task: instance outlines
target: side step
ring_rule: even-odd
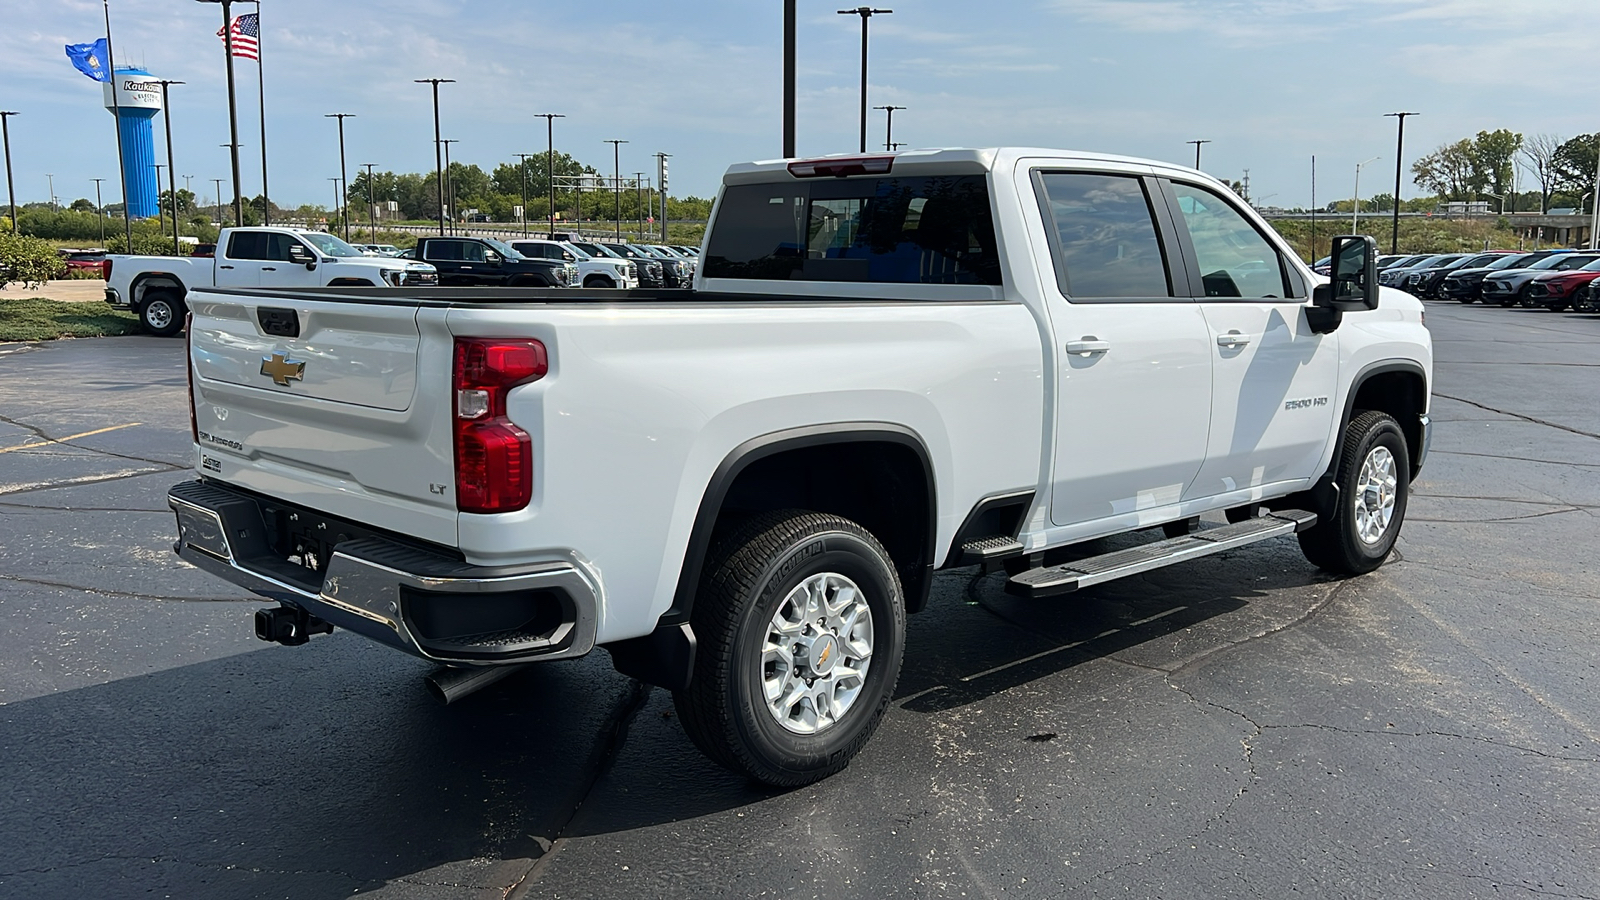
[[[1304,531],[1314,526],[1318,518],[1314,512],[1299,510],[1281,510],[1257,518],[1060,565],[1027,570],[1010,578],[1006,588],[1008,593],[1028,598],[1043,598],[1069,593],[1078,589],[1236,548],[1275,537]]]
[[[1023,545],[1013,538],[1002,535],[974,539],[963,544],[961,556],[958,564],[964,566],[989,562],[1021,554],[1025,549]]]

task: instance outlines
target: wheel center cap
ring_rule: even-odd
[[[836,639],[830,634],[825,634],[812,642],[809,653],[808,666],[815,673],[820,676],[828,674],[837,662],[840,655]]]

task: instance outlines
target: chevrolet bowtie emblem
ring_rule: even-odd
[[[284,355],[275,353],[270,358],[263,358],[260,369],[260,374],[271,377],[274,382],[281,386],[288,386],[291,380],[302,380],[306,362],[289,359]]]

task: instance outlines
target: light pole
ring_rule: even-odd
[[[664,152],[657,152],[655,156],[658,162],[658,171],[657,186],[660,208],[660,228],[661,240],[664,245],[668,239],[667,220],[667,194],[669,186],[667,161],[672,155]]]
[[[53,173],[46,173],[47,177],[48,191],[48,197],[51,206],[52,212],[58,212],[56,198],[53,188]],[[158,184],[158,194],[159,192],[159,182]]]
[[[1589,238],[1589,249],[1594,250],[1597,246],[1597,236],[1596,231],[1600,229],[1600,152],[1597,152],[1596,186],[1595,193],[1596,200],[1593,206],[1591,216],[1591,224]],[[1600,151],[1600,142],[1597,142],[1597,151]]]
[[[441,146],[440,141],[439,85],[443,83],[454,83],[454,79],[429,78],[431,79],[415,79],[414,83],[427,83],[432,85],[433,106],[435,131],[436,165],[436,179],[438,192],[439,212],[439,226],[441,237],[445,234],[444,190],[443,181],[443,165],[440,155]]]
[[[1398,223],[1400,208],[1401,177],[1403,154],[1403,134],[1405,117],[1420,115],[1414,112],[1396,112],[1383,115],[1397,118],[1397,152],[1395,170],[1394,209],[1392,220],[1391,254],[1397,254],[1398,238]]]
[[[525,238],[529,236],[527,224],[527,209],[528,205],[527,184],[527,159],[535,154],[516,153],[515,156],[519,158],[519,171],[521,179],[522,210],[521,215],[522,233]]]
[[[450,144],[461,142],[457,139],[444,139],[439,142],[443,145],[444,161],[444,177],[447,183],[446,196],[449,202],[449,209],[450,233],[454,234],[456,230],[456,198],[454,190],[453,177],[451,173],[450,152]]]
[[[643,238],[645,227],[645,211],[643,193],[643,178],[646,173],[642,172],[635,172],[636,203],[638,210],[638,234]]]
[[[1495,194],[1484,190],[1484,195],[1494,198],[1500,201],[1500,207],[1499,214],[1504,215],[1505,211],[1506,195]]]
[[[614,186],[616,221],[616,228],[615,237],[618,243],[621,243],[621,234],[620,225],[621,221],[620,212],[620,144],[630,142],[625,140],[606,139],[602,142],[612,143],[614,150]]]
[[[217,178],[213,178],[215,190],[216,206],[216,220],[220,229],[222,220],[222,214],[221,209],[222,203],[220,186],[223,179]]]
[[[339,148],[340,154],[340,176],[348,187],[346,164],[345,144],[344,140],[343,125],[345,118],[355,117],[355,114],[341,113],[325,114],[325,117],[336,118],[338,122]],[[348,211],[348,198],[342,198],[344,239],[347,243],[350,238],[350,227]]]
[[[185,190],[192,194],[192,188],[191,181],[194,176],[192,175],[184,175],[185,183]]]
[[[90,180],[96,183],[96,203],[97,217],[99,221],[100,231],[100,245],[104,247],[105,241],[105,228],[104,215],[101,196],[101,183],[106,179],[100,178],[94,178]]]
[[[861,59],[860,116],[860,129],[859,152],[866,153],[867,118],[868,105],[867,94],[868,22],[873,15],[890,14],[893,10],[883,9],[875,9],[865,5],[854,9],[838,10],[839,15],[858,15],[861,19],[862,38]]]
[[[240,166],[238,154],[239,142],[235,91],[234,50],[231,9],[232,0],[198,0],[198,2],[215,2],[220,4],[222,12],[225,52],[230,134],[230,150],[234,196],[233,200],[235,227],[243,226]],[[129,241],[131,246],[131,224],[129,230]]]
[[[340,183],[341,179],[337,176],[333,176],[328,179],[332,182],[335,196],[335,204],[334,208],[336,211],[339,209],[342,192],[340,188]]]
[[[1210,140],[1191,140],[1184,143],[1195,145],[1195,169],[1199,170],[1201,166],[1201,151],[1202,145],[1213,142]]]
[[[373,171],[375,163],[360,164],[367,169],[369,201],[369,242],[377,244],[376,237],[375,219],[376,215],[374,175]]]
[[[1382,157],[1374,157],[1357,164],[1355,170],[1355,190],[1353,204],[1353,212],[1351,233],[1356,234],[1359,212],[1359,181],[1361,169],[1366,165],[1381,158]]]
[[[782,157],[792,159],[795,155],[796,71],[796,36],[797,0],[784,0],[783,66],[782,133]]]
[[[7,176],[8,197],[13,234],[17,232],[17,219],[14,188],[13,172],[9,148],[9,118],[20,113],[14,111],[0,111],[0,135],[3,139],[5,161]],[[102,244],[104,242],[102,224]]]
[[[886,135],[885,146],[887,150],[892,152],[893,148],[892,133],[892,116],[894,111],[907,109],[907,107],[888,105],[873,108],[886,111]]]
[[[176,190],[176,171],[173,156],[173,145],[170,118],[170,106],[168,98],[168,90],[170,85],[181,85],[185,82],[170,80],[159,80],[162,90],[162,102],[168,160],[167,165],[171,190],[172,228],[174,255],[181,255],[179,238],[178,213]]]
[[[103,0],[103,10],[106,29],[107,55],[107,67],[110,78],[113,113],[116,118],[116,128],[120,186],[123,198],[125,231],[125,237],[128,252],[132,254],[131,205],[128,194],[128,176],[125,157],[119,96],[116,81],[116,72],[114,48],[109,10],[109,0]]]
[[[547,138],[548,142],[547,175],[549,194],[548,226],[549,230],[548,238],[554,240],[554,214],[556,199],[555,184],[553,138],[553,119],[566,116],[562,114],[556,114],[545,113],[536,115],[547,119]],[[581,223],[581,208],[578,215]]]

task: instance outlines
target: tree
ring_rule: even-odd
[[[88,212],[94,212],[95,208],[94,203],[86,198],[80,198],[73,201],[69,208],[71,211]]]
[[[1415,161],[1411,167],[1414,183],[1448,200],[1467,200],[1472,190],[1471,186],[1474,176],[1474,141],[1464,138],[1454,143],[1443,145],[1433,152]]]
[[[1562,143],[1553,154],[1551,161],[1555,176],[1556,190],[1579,196],[1594,189],[1596,176],[1597,147],[1600,147],[1600,133],[1577,136]]]
[[[1520,150],[1520,154],[1535,177],[1539,185],[1540,213],[1548,211],[1550,197],[1556,187],[1556,175],[1554,167],[1554,157],[1559,147],[1565,142],[1554,134],[1542,133],[1528,137]]]
[[[0,234],[0,288],[11,282],[18,282],[26,286],[36,285],[64,273],[65,263],[53,247],[43,239],[22,235],[12,234],[8,231]]]
[[[1468,186],[1473,192],[1488,193],[1501,197],[1509,195],[1513,177],[1515,158],[1523,143],[1522,135],[1505,129],[1498,129],[1492,132],[1482,130],[1472,139],[1469,157],[1473,171]]]

